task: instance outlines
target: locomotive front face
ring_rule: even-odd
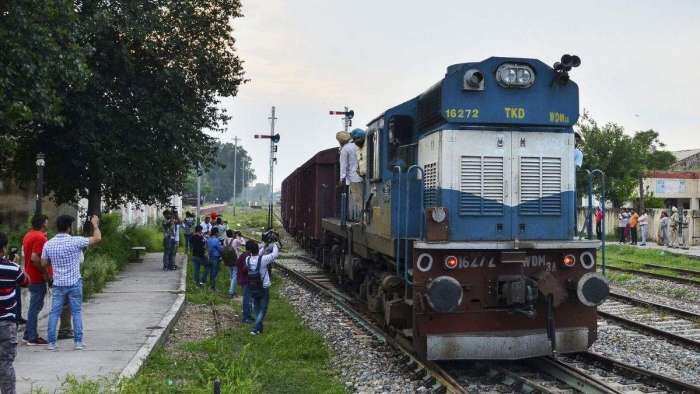
[[[550,355],[554,349],[563,353],[587,350],[596,338],[596,306],[606,298],[608,289],[606,280],[594,272],[596,249],[577,249],[571,250],[545,249],[521,251],[433,249],[417,250],[414,266],[414,327],[420,342],[426,346],[425,353],[429,359],[441,360],[452,359],[513,359]]]

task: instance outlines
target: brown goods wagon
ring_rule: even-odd
[[[283,183],[288,185],[282,189],[283,213],[283,223],[288,231],[304,242],[310,242],[321,239],[321,218],[334,216],[337,208],[336,187],[338,176],[338,148],[331,148],[319,152],[287,177]]]

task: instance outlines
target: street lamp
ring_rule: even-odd
[[[42,212],[43,190],[44,176],[44,168],[46,164],[45,159],[45,155],[42,153],[38,153],[36,156],[36,161],[35,163],[37,167],[36,191],[35,212],[36,215],[40,215]]]

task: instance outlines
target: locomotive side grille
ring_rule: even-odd
[[[437,163],[431,163],[424,166],[424,206],[425,208],[438,206],[438,178]]]
[[[503,182],[504,180],[503,157],[493,156],[461,156],[460,191],[460,196],[459,215],[503,215]]]
[[[561,215],[561,179],[562,175],[561,166],[561,158],[549,157],[544,157],[524,156],[520,158],[520,200],[519,213],[522,215]]]

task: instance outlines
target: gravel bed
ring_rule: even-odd
[[[280,292],[294,308],[306,326],[320,334],[325,340],[331,351],[331,367],[339,373],[339,377],[349,391],[360,393],[411,393],[428,391],[417,381],[413,380],[400,361],[401,354],[389,346],[381,343],[369,336],[351,320],[344,315],[335,305],[285,278]]]
[[[592,347],[591,351],[646,369],[660,373],[694,385],[700,385],[700,353],[674,344],[662,339],[650,336],[609,323],[599,320],[598,329],[598,339]]]
[[[700,313],[700,287],[651,278],[641,277],[635,277],[622,283],[611,283],[611,289],[627,295],[675,307],[681,309],[686,309],[693,312]]]

